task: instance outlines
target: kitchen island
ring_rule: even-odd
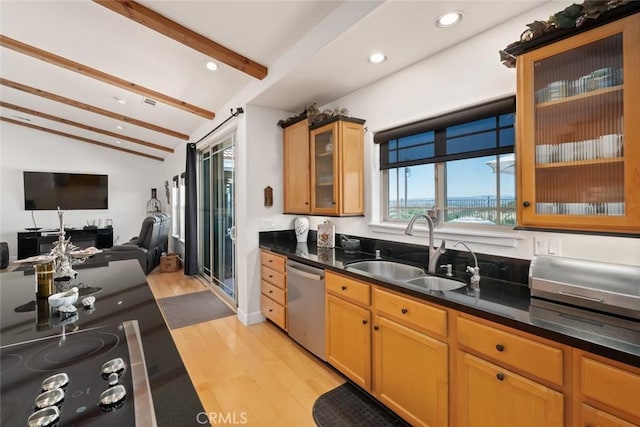
[[[2,425],[25,425],[27,417],[40,390],[39,385],[43,379],[60,371],[69,371],[69,385],[65,389],[66,397],[61,406],[60,426],[71,425],[136,425],[131,414],[135,413],[135,394],[129,391],[124,404],[116,409],[106,412],[100,410],[97,403],[100,393],[107,388],[107,382],[100,377],[100,368],[103,361],[126,354],[128,337],[124,338],[121,325],[127,321],[137,320],[156,421],[158,426],[199,425],[196,416],[204,411],[202,406],[148,285],[145,277],[136,260],[125,260],[107,263],[95,262],[83,268],[77,268],[78,276],[74,283],[80,290],[77,315],[65,320],[35,297],[35,279],[32,269],[0,274],[1,320],[0,342],[2,349]],[[91,309],[84,309],[80,301],[87,296],[95,296],[95,306]],[[127,388],[132,381],[126,373],[127,369],[119,381]]]

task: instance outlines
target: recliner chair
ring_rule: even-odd
[[[159,257],[158,246],[160,239],[161,226],[162,218],[157,215],[154,215],[144,218],[139,235],[124,244],[118,245],[103,251],[103,255],[107,261],[111,261],[127,259],[137,259],[146,275],[159,264]]]

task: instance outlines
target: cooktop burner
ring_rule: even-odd
[[[130,359],[124,328],[120,324],[56,336],[3,347],[1,349],[2,372],[1,385],[3,391],[0,424],[10,426],[27,425],[29,417],[42,407],[43,416],[59,416],[58,426],[97,426],[134,425],[135,413]],[[124,369],[104,374],[103,369],[111,361],[119,359],[124,363]],[[50,381],[51,377],[58,374],[66,374],[69,383]],[[43,395],[49,389],[60,390]],[[46,399],[54,397],[53,405]]]
[[[45,372],[63,370],[76,363],[100,357],[111,352],[118,346],[120,339],[117,335],[109,332],[97,332],[90,334],[84,334],[82,340],[72,340],[68,343],[66,337],[56,340],[44,346],[38,345],[33,353],[28,356],[24,364],[26,369],[36,372]]]

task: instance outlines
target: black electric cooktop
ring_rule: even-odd
[[[60,387],[64,397],[55,407],[59,413],[58,426],[151,426],[155,423],[160,426],[192,425],[203,409],[137,260],[124,260],[79,270],[73,285],[78,286],[80,295],[76,303],[77,313],[67,319],[48,306],[46,299],[35,298],[35,279],[32,269],[0,274],[0,384],[1,406],[0,425],[14,426],[27,425],[29,416],[37,409],[36,399],[43,393],[43,382],[54,375],[65,374],[69,383]],[[118,358],[116,372],[102,373],[102,366]],[[88,295],[96,298],[93,308],[84,308],[81,300]],[[138,384],[142,374],[148,381],[148,386],[134,391],[132,384]],[[62,395],[57,391],[45,396],[54,401]],[[111,391],[102,403],[101,393]],[[175,396],[180,396],[180,402],[175,401]]]

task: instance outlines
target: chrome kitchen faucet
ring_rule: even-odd
[[[428,273],[435,273],[437,262],[440,255],[446,253],[445,244],[445,240],[443,239],[440,246],[438,248],[434,248],[434,224],[432,218],[427,215],[423,214],[417,214],[412,217],[407,226],[405,230],[405,234],[409,235],[413,235],[413,230],[415,221],[420,217],[424,218],[427,222],[429,229],[429,243],[428,248],[429,252],[428,265]]]

